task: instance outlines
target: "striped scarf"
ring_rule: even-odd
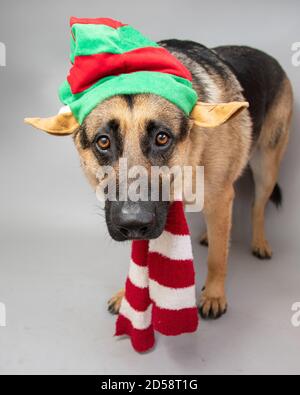
[[[189,231],[185,216],[182,202],[176,201],[170,207],[164,232],[158,239],[149,241],[133,241],[129,274],[126,282],[125,295],[122,301],[119,315],[116,324],[116,336],[127,335],[131,338],[132,345],[137,352],[146,352],[153,347],[155,342],[154,335],[155,330],[167,336],[173,336],[196,331],[198,324],[198,315],[195,297],[195,275],[194,271],[192,249]]]

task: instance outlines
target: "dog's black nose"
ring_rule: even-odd
[[[158,238],[162,233],[165,226],[168,210],[168,202],[136,201],[138,202],[128,201],[108,201],[107,199],[105,210],[106,220],[109,232],[112,238],[117,241],[136,240],[149,240]]]
[[[138,204],[124,204],[116,218],[115,217],[115,222],[119,231],[125,239],[131,240],[138,239],[145,239],[153,229],[155,225],[155,217],[154,213],[144,208]]]

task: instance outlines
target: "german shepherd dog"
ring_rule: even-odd
[[[279,167],[288,143],[293,103],[292,87],[287,76],[277,61],[270,56],[258,50],[243,46],[224,46],[211,49],[192,41],[167,40],[159,43],[181,61],[192,73],[194,87],[202,102],[213,103],[249,101],[250,107],[229,119],[227,123],[211,129],[195,126],[179,108],[159,96],[146,94],[115,96],[98,105],[74,134],[74,140],[80,155],[83,168],[92,186],[96,189],[99,183],[95,175],[100,166],[105,165],[117,167],[119,158],[126,158],[129,166],[140,165],[150,170],[151,166],[204,166],[205,172],[204,215],[208,231],[201,237],[201,243],[209,246],[208,261],[208,275],[199,302],[200,314],[205,318],[219,318],[227,311],[225,286],[235,183],[249,162],[256,187],[252,213],[253,229],[252,250],[254,255],[261,259],[271,259],[272,251],[265,235],[264,225],[265,207],[270,199],[278,206],[281,202],[281,192],[277,182]],[[158,237],[164,229],[168,207],[166,202],[134,202],[107,201],[105,205],[105,215],[110,236],[117,241]],[[109,302],[109,311],[117,314],[125,291],[119,291]]]

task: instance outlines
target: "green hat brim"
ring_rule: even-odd
[[[154,94],[162,97],[178,107],[188,116],[196,105],[198,98],[197,94],[193,88],[191,82],[183,78],[168,74],[157,72],[137,72],[129,74],[124,74],[117,76],[112,76],[102,79],[90,88],[79,94],[72,94],[70,86],[67,81],[60,87],[59,96],[63,103],[70,106],[72,112],[79,123],[81,125],[83,121],[96,106],[107,99],[117,95],[130,94]]]

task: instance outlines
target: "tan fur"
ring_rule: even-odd
[[[125,293],[126,292],[122,289],[113,296],[108,302],[108,309],[110,313],[114,314],[118,314],[118,313],[120,309],[121,303]]]
[[[227,302],[225,290],[225,284],[227,272],[227,264],[231,224],[232,206],[234,195],[234,183],[241,174],[248,161],[251,145],[251,121],[248,111],[243,111],[227,123],[213,130],[194,128],[191,132],[190,137],[193,148],[188,156],[190,165],[194,166],[198,164],[204,166],[205,176],[205,196],[204,215],[207,226],[207,233],[208,239],[203,241],[209,245],[208,264],[208,275],[205,288],[200,297],[200,311],[204,317],[211,315],[216,318],[226,312]],[[235,81],[231,81],[231,89],[226,89],[228,82],[216,78],[216,84],[220,91],[219,95],[223,101],[244,100],[243,96],[240,92],[240,87]]]
[[[123,98],[119,97],[115,97],[100,104],[85,120],[85,127],[89,140],[92,140],[98,131],[111,119],[116,119],[120,121],[120,127],[124,142],[124,148],[123,157],[128,159],[128,169],[132,166],[139,165],[150,168],[151,164],[144,156],[141,150],[140,143],[141,139],[145,133],[145,128],[146,122],[153,119],[162,121],[169,125],[175,134],[179,134],[179,122],[181,113],[176,106],[157,96],[151,95],[140,95],[136,97],[133,111],[131,111]],[[91,151],[82,149],[80,142],[80,137],[78,132],[74,140],[79,153],[84,171],[93,187],[99,185],[96,176],[99,165],[95,157]],[[184,165],[187,160],[186,156],[188,153],[183,144],[179,144],[176,151],[169,162],[170,167],[176,164],[180,165]],[[192,120],[189,125],[192,127]],[[187,145],[190,142],[186,141]]]
[[[225,285],[234,193],[234,184],[251,158],[251,164],[257,177],[262,168],[266,168],[262,182],[256,180],[256,197],[253,212],[254,229],[253,234],[253,248],[270,253],[264,234],[264,209],[277,179],[279,164],[287,145],[289,124],[291,116],[292,98],[291,89],[288,81],[286,81],[264,124],[262,136],[251,153],[251,132],[252,126],[248,110],[243,111],[223,125],[212,129],[203,128],[190,124],[191,129],[186,138],[178,144],[169,161],[168,166],[178,165],[205,166],[205,199],[204,214],[207,225],[207,235],[203,240],[209,244],[208,263],[208,277],[199,301],[202,315],[218,317],[226,311],[227,303]],[[170,126],[175,134],[179,133],[181,115],[177,107],[159,97],[152,95],[139,95],[135,97],[134,107],[130,109],[123,97],[116,97],[108,100],[101,104],[86,118],[85,127],[89,140],[93,139],[95,135],[109,119],[119,119],[124,142],[123,156],[127,158],[130,166],[141,165],[150,168],[151,164],[142,153],[140,143],[145,131],[145,123],[152,119],[164,121]],[[214,83],[215,95],[223,102],[244,101],[239,84],[235,80],[223,81],[216,77]],[[96,187],[99,182],[95,177],[99,164],[90,150],[82,150],[78,133],[75,137],[75,143],[80,154],[83,167],[92,185]],[[117,313],[124,292],[120,291],[109,303],[110,309]],[[283,125],[283,132],[279,136],[278,125]]]

